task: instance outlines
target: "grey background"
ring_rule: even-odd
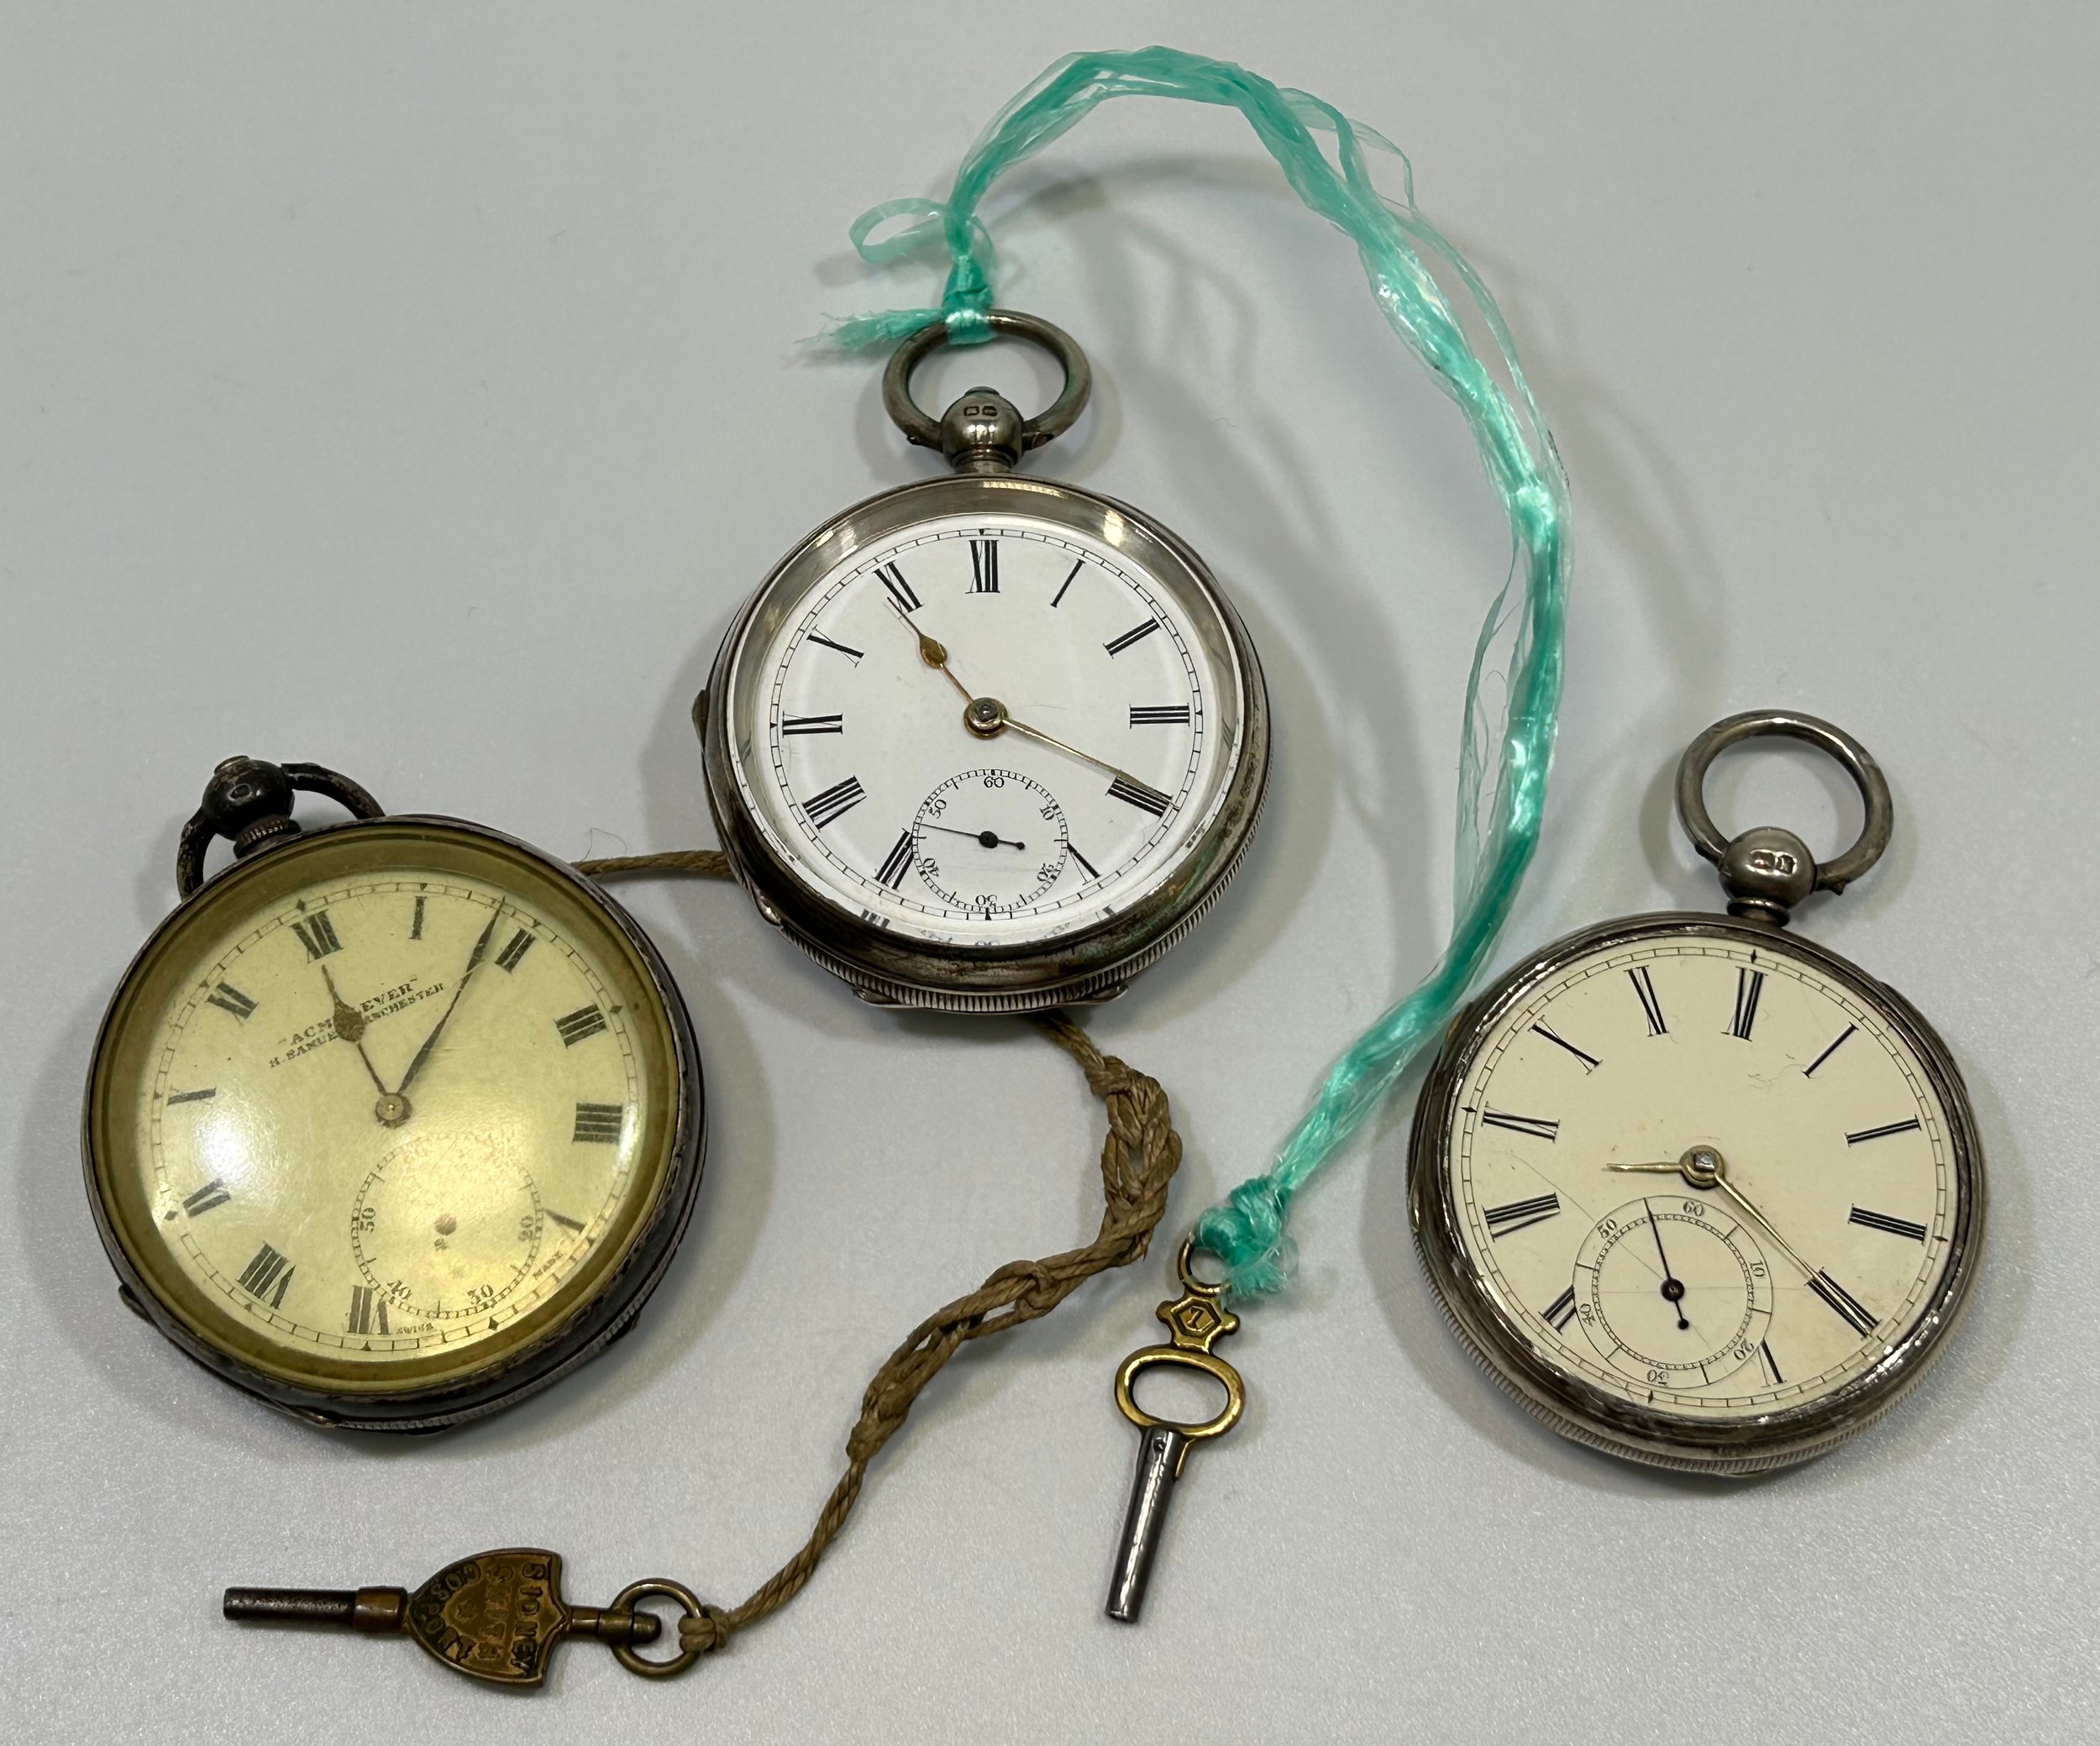
[[[21,1739],[792,1738],[2058,1739],[2093,1722],[2094,931],[2090,502],[2096,442],[2092,11],[2067,5],[1764,6],[60,5],[0,10],[1,745],[0,1287],[0,1731]],[[1420,1279],[1405,1231],[1402,1156],[1413,1083],[1302,1203],[1300,1284],[1251,1312],[1234,1354],[1254,1391],[1246,1427],[1193,1460],[1144,1625],[1120,1630],[1100,1610],[1133,1441],[1107,1398],[1113,1362],[1151,1330],[1158,1263],[1110,1278],[935,1386],[806,1595],[679,1685],[650,1687],[577,1646],[534,1700],[482,1693],[397,1644],[234,1631],[215,1618],[223,1583],[412,1581],[466,1551],[522,1540],[563,1549],[579,1600],[659,1571],[734,1602],[799,1544],[831,1481],[864,1379],[918,1317],[1008,1258],[1064,1248],[1092,1230],[1097,1112],[1068,1063],[1018,1025],[903,1021],[859,1007],[715,885],[633,891],[690,999],[713,1086],[714,1146],[695,1232],[634,1339],[528,1408],[431,1444],[349,1443],[282,1422],[205,1380],[118,1308],[80,1193],[74,1130],[92,1028],[123,963],[171,902],[174,833],[213,763],[234,750],[337,764],[396,807],[475,816],[568,856],[710,842],[685,710],[733,606],[791,542],[841,505],[927,470],[880,419],[874,371],[797,353],[828,317],[927,297],[931,272],[858,269],[843,227],[877,199],[935,193],[993,107],[1060,51],[1154,39],[1217,53],[1339,102],[1413,153],[1421,200],[1499,291],[1572,475],[1580,558],[1551,825],[1502,956],[1604,915],[1714,898],[1667,817],[1665,771],[1693,731],[1738,707],[1786,704],[1835,716],[1882,758],[1901,811],[1889,859],[1805,927],[1919,1001],[1965,1063],[1990,1151],[1993,1228],[1974,1318],[1923,1395],[1872,1435],[1807,1470],[1730,1488],[1654,1476],[1565,1445],[1515,1413],[1454,1347]],[[1170,1087],[1188,1146],[1172,1226],[1262,1164],[1338,1049],[1431,962],[1448,919],[1451,795],[1463,662],[1507,546],[1460,422],[1380,326],[1347,246],[1299,207],[1235,116],[1133,102],[1103,111],[995,199],[1005,296],[1080,335],[1102,378],[1095,412],[1040,464],[1149,507],[1206,552],[1251,622],[1278,705],[1278,774],[1261,841],[1216,915],[1091,1030]],[[1855,817],[1838,778],[1786,754],[1717,773],[1724,818],[1787,820],[1834,848]]]

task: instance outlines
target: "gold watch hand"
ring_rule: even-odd
[[[974,695],[948,667],[948,653],[942,644],[918,629],[895,600],[889,602],[900,620],[917,640],[920,656],[924,663],[941,673],[962,695],[967,703],[974,700]]]
[[[1674,1162],[1609,1163],[1607,1168],[1618,1172],[1680,1174],[1694,1188],[1719,1190],[1747,1218],[1761,1228],[1790,1262],[1810,1282],[1819,1277],[1819,1271],[1809,1266],[1782,1236],[1767,1216],[1728,1179],[1725,1159],[1714,1148],[1704,1146],[1693,1147]]]
[[[1716,1179],[1715,1186],[1744,1214],[1761,1228],[1806,1280],[1812,1281],[1819,1277],[1819,1270],[1810,1267],[1781,1235],[1767,1216],[1728,1181],[1725,1175]]]
[[[917,640],[921,661],[942,674],[965,699],[964,726],[974,737],[990,739],[1009,729],[1096,767],[1141,794],[1160,803],[1162,810],[1173,799],[1111,763],[1095,757],[1041,730],[1013,718],[998,699],[974,695],[948,667],[948,653],[942,644],[918,629],[893,600],[890,607]]]
[[[1038,729],[1014,719],[1001,710],[1003,725],[1022,735],[1052,747],[1105,771],[1121,782],[1163,804],[1171,804],[1171,798],[1118,767],[1082,751]]]

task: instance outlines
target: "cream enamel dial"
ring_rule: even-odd
[[[1481,1355],[1560,1428],[1646,1459],[1667,1460],[1677,1441],[1688,1465],[1750,1467],[1812,1451],[1821,1430],[1862,1422],[1918,1369],[1958,1307],[1981,1208],[1973,1135],[1957,1077],[1928,1029],[1896,998],[1837,958],[1775,930],[1704,918],[1662,917],[1620,924],[1551,950],[1490,994],[1453,1038],[1419,1119],[1415,1159],[1417,1235],[1433,1277]]]
[[[297,1387],[363,1396],[460,1387],[570,1324],[659,1220],[666,1188],[687,1186],[680,1036],[634,941],[572,879],[503,839],[391,821],[320,834],[279,849],[208,885],[155,936],[112,1008],[90,1093],[90,1175],[123,1264],[184,1334],[244,1368]]]

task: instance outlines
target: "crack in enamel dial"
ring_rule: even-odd
[[[1738,1471],[1801,1458],[1862,1427],[1895,1398],[1936,1352],[1966,1295],[1983,1215],[1980,1156],[1959,1076],[1936,1038],[1902,999],[1830,953],[1768,928],[1707,918],[1656,917],[1613,924],[1550,949],[1488,994],[1455,1029],[1419,1109],[1410,1168],[1418,1245],[1459,1329],[1501,1378],[1558,1429],[1643,1460]]]

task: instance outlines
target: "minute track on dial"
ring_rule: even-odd
[[[1258,664],[1237,621],[1194,552],[1138,511],[1052,481],[1007,476],[1017,453],[880,495],[843,511],[790,551],[730,626],[698,711],[711,805],[726,849],[768,919],[869,1000],[956,1010],[1018,1011],[1112,994],[1180,936],[1237,866],[1265,788],[1268,724]],[[963,747],[1055,789],[1085,855],[1051,842],[1042,818],[958,810],[916,833],[916,854],[898,847],[910,807],[969,759]],[[851,773],[868,799],[816,831],[804,806]],[[973,863],[979,855],[1011,863],[1004,874]]]

